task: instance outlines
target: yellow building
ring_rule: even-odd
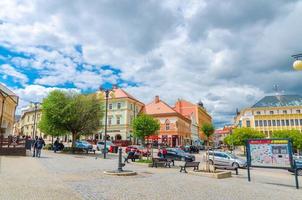
[[[30,104],[29,106],[23,109],[22,110],[21,118],[20,119],[18,122],[18,126],[20,130],[20,135],[31,136],[29,137],[34,138],[34,136],[40,136],[46,139],[46,136],[39,130],[38,125],[41,119],[41,107],[38,103],[36,108],[34,104]]]
[[[0,135],[4,135],[2,136],[6,137],[9,135],[13,135],[13,129],[15,118],[14,120],[16,108],[18,104],[18,100],[19,100],[18,96],[11,91],[6,87],[0,83],[0,123],[1,127],[0,131]]]
[[[277,95],[275,96],[267,96],[260,100],[256,104],[249,108],[244,109],[238,113],[235,119],[235,124],[239,127],[250,127],[264,133],[270,138],[272,132],[276,130],[290,130],[294,129],[297,130],[302,131],[302,96],[298,95]]]

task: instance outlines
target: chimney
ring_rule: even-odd
[[[160,100],[158,95],[156,95],[154,101],[155,103],[159,103]]]

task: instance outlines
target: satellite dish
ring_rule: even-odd
[[[293,64],[293,68],[296,70],[302,70],[302,60],[296,60]]]

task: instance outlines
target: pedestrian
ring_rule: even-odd
[[[33,157],[37,156],[36,155],[36,149],[38,140],[38,136],[35,136],[35,138],[32,142],[33,152]]]
[[[55,154],[57,150],[58,152],[59,146],[59,138],[56,138],[55,143],[54,141],[53,148]]]
[[[166,148],[163,148],[162,150],[162,154],[163,158],[166,158],[167,152]]]
[[[42,138],[41,136],[37,141],[36,150],[36,157],[40,157],[41,155],[41,151],[43,147],[44,145],[45,147],[45,143],[43,139]]]

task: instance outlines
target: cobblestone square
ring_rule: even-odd
[[[296,190],[294,186],[294,176],[290,174],[285,170],[255,169],[251,170],[252,178],[252,182],[247,182],[247,177],[246,170],[240,170],[238,176],[234,175],[230,178],[221,180],[188,174],[183,173],[179,173],[179,168],[149,168],[140,164],[128,164],[125,168],[138,172],[138,176],[126,177],[117,177],[105,175],[103,171],[117,168],[117,157],[112,155],[106,160],[90,155],[73,155],[48,152],[43,151],[43,156],[39,159],[28,157],[1,157],[0,191],[0,199],[91,199],[156,199],[195,199],[224,200],[263,199],[267,200],[272,199],[286,199],[299,200],[302,196],[302,189]]]

